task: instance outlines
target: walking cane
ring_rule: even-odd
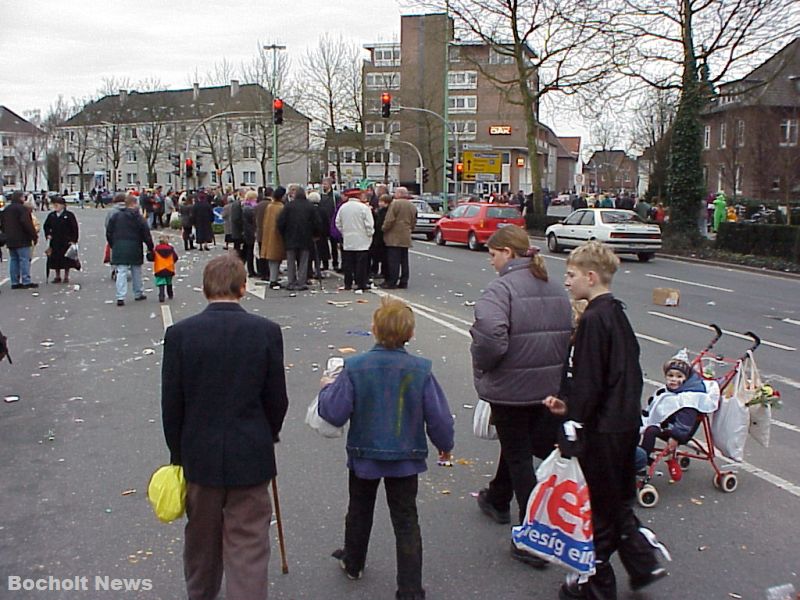
[[[288,564],[286,556],[285,543],[282,522],[276,478],[273,478],[272,483],[272,489],[274,506],[278,532],[279,546],[281,557],[281,569],[283,574],[288,574]]]

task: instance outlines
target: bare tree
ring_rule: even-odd
[[[643,153],[639,161],[646,161],[648,168],[648,187],[646,193],[648,197],[662,198],[666,195],[671,133],[678,100],[675,90],[663,90],[656,88],[648,88],[639,95],[638,104],[634,110],[631,128],[631,139],[633,147]]]

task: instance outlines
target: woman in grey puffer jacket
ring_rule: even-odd
[[[519,227],[509,226],[494,233],[488,241],[490,260],[499,277],[490,283],[475,306],[475,321],[470,331],[472,338],[471,350],[475,388],[479,397],[491,404],[493,421],[500,441],[501,452],[495,477],[478,495],[478,505],[488,515],[502,524],[510,521],[509,508],[512,497],[516,496],[521,523],[529,496],[536,482],[533,455],[543,457],[549,454],[556,439],[558,423],[542,405],[542,400],[559,388],[567,355],[571,329],[571,306],[565,289],[561,284],[549,280],[544,261],[529,244],[528,234]],[[544,566],[525,553],[517,554],[512,544],[512,555],[536,566]]]

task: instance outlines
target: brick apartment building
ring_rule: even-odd
[[[369,154],[367,174],[370,179],[382,180],[386,171],[391,182],[417,189],[417,171],[421,159],[428,172],[428,181],[423,184],[426,192],[440,192],[442,187],[444,128],[442,119],[424,110],[443,115],[445,107],[445,69],[447,73],[447,113],[450,124],[449,155],[453,158],[457,155],[466,168],[472,151],[498,156],[501,162],[495,174],[466,175],[456,191],[450,184],[449,191],[464,194],[523,190],[527,192],[532,189],[527,151],[525,118],[521,106],[508,101],[508,95],[497,88],[480,69],[504,79],[513,79],[517,71],[512,58],[499,53],[487,44],[454,40],[453,20],[444,13],[402,16],[399,43],[378,43],[365,45],[370,57],[363,66],[364,146]],[[539,151],[543,169],[543,187],[555,190],[559,149],[559,145],[554,133],[542,124],[539,137]],[[357,180],[362,174],[359,148],[351,145],[345,150],[353,161],[343,164],[344,173],[354,173]],[[384,91],[391,93],[392,113],[389,120],[381,117],[381,95]],[[385,161],[386,133],[391,134],[388,170]],[[332,163],[331,141],[329,137],[327,155],[329,168]],[[563,160],[569,154],[562,147]]]
[[[798,129],[800,125],[800,37],[740,80],[720,86],[719,93],[703,115],[704,131],[702,160],[706,185],[710,192],[723,191],[729,198],[738,197],[770,202],[800,201],[800,146],[798,142]]]
[[[637,160],[629,156],[622,150],[600,150],[593,153],[583,169],[587,191],[592,193],[601,192],[612,194],[623,193],[636,193],[638,189],[638,169]]]

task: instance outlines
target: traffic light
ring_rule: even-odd
[[[455,168],[455,163],[454,159],[447,159],[445,168],[446,170],[446,176],[449,180],[453,180],[454,176]]]
[[[283,123],[283,114],[284,104],[283,100],[279,98],[275,98],[273,101],[273,122],[275,125],[279,125]]]
[[[425,166],[422,171],[422,177],[423,183],[428,183],[429,179],[429,169]]]
[[[383,92],[381,95],[382,112],[381,113],[383,118],[389,118],[391,113],[391,94],[387,92]]]
[[[457,180],[459,180],[463,178],[463,173],[464,167],[463,163],[458,163],[456,164],[456,168]]]
[[[169,159],[172,165],[173,166],[177,169],[179,169],[180,165],[180,158],[181,158],[179,154],[171,153],[169,155]]]
[[[192,178],[194,174],[194,162],[192,158],[186,158],[185,163],[185,172],[187,179]]]

